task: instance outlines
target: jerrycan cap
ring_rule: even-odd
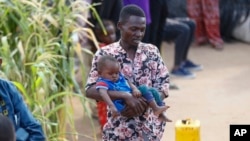
[[[183,119],[181,120],[182,124],[190,124],[191,120],[190,118],[186,118],[188,119]]]

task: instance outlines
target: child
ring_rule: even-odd
[[[143,96],[147,101],[150,107],[153,109],[154,113],[157,117],[161,114],[161,116],[163,120],[170,122],[172,121],[166,117],[166,116],[162,114],[169,106],[165,106],[161,100],[158,93],[155,89],[149,88],[145,86],[140,86],[139,89],[134,85],[130,82],[126,80],[124,76],[120,73],[120,67],[119,63],[116,59],[111,56],[102,56],[99,60],[97,66],[97,70],[100,77],[98,79],[96,84],[96,88],[99,92],[104,101],[106,102],[110,109],[114,117],[118,116],[123,109],[125,108],[125,104],[123,100],[118,100],[112,101],[108,95],[107,92],[109,90],[123,91],[128,93],[132,93],[133,97],[138,97]],[[157,102],[155,100],[156,98]]]
[[[106,30],[106,35],[99,24],[95,24],[97,25],[94,27],[94,32],[99,43],[99,47],[103,47],[104,46],[112,43],[115,42],[116,38],[116,28],[113,22],[109,20],[103,19],[105,20],[102,20],[103,25]],[[97,102],[97,107],[98,117],[101,128],[102,129],[107,120],[107,104],[105,102],[101,101]]]
[[[103,19],[102,22],[105,29],[105,31],[104,31],[99,23],[96,23],[93,29],[93,30],[98,42],[99,42],[99,46],[100,48],[107,45],[112,43],[116,41],[116,29],[115,25],[112,21],[105,19]],[[96,52],[95,48],[90,49],[94,52]]]
[[[0,141],[14,141],[16,140],[15,135],[14,125],[13,124],[9,118],[1,114],[0,115]]]

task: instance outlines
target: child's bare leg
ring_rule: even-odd
[[[151,100],[149,103],[149,105],[153,110],[154,113],[157,117],[163,112],[169,108],[169,106],[158,106],[155,101],[156,100]]]
[[[166,112],[165,111],[163,112],[159,115],[160,120],[168,122],[172,122],[172,120],[168,118]]]

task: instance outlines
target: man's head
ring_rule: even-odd
[[[15,135],[14,125],[13,124],[9,118],[1,114],[0,115],[0,140],[3,141],[14,141],[16,140]]]
[[[120,13],[120,15],[118,23],[118,29],[120,30],[121,36],[121,41],[123,45],[133,46],[137,46],[142,39],[144,35],[146,28],[146,19],[144,11],[139,7],[135,5],[128,5],[123,7]]]
[[[99,23],[97,23],[94,29],[94,31],[98,41],[102,43],[109,44],[115,42],[116,38],[116,27],[112,21],[104,19],[105,20],[102,20],[104,27],[106,30],[107,34],[105,34],[101,27]]]
[[[105,79],[115,82],[118,80],[119,76],[120,69],[120,65],[119,63],[114,57],[106,55],[107,56],[102,56],[98,61],[97,65],[97,69],[99,76]]]
[[[119,22],[126,22],[129,18],[131,16],[145,17],[145,14],[143,10],[139,7],[136,5],[132,4],[130,5],[124,6],[121,11],[120,14],[119,18]]]

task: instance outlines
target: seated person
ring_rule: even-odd
[[[111,56],[102,56],[99,60],[97,64],[97,69],[99,76],[99,77],[96,84],[96,88],[99,92],[104,101],[106,102],[111,110],[113,116],[115,117],[119,115],[122,110],[124,110],[125,106],[125,102],[122,100],[116,100],[112,101],[108,95],[107,92],[108,90],[123,91],[128,93],[128,94],[132,93],[134,97],[139,97],[143,96],[147,101],[150,107],[152,108],[155,115],[158,116],[164,112],[169,107],[164,104],[161,99],[156,89],[146,87],[146,86],[142,85],[138,88],[129,81],[125,79],[124,74],[123,76],[120,72],[120,66],[117,60]],[[167,115],[162,115],[164,121],[168,121],[170,122],[172,121],[165,116]]]
[[[16,140],[25,141],[45,141],[44,133],[43,132],[42,127],[38,121],[34,118],[32,114],[23,100],[22,96],[16,88],[10,81],[2,79],[0,79],[0,114],[2,114],[7,117],[11,120],[15,128],[16,136]],[[2,60],[1,58],[0,61],[0,65],[1,67]]]
[[[163,32],[163,41],[174,41],[175,43],[175,51],[174,66],[171,72],[172,77],[173,76],[185,78],[195,78],[195,74],[190,71],[197,71],[202,70],[202,66],[194,63],[190,60],[187,58],[189,49],[191,44],[193,40],[195,28],[195,22],[192,20],[188,18],[168,18],[167,17],[165,26]]]

